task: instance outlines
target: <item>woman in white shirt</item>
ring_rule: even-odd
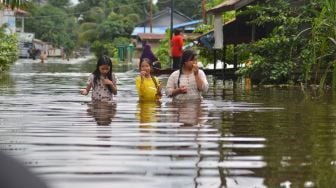
[[[180,69],[173,72],[169,77],[167,83],[167,96],[172,97],[174,101],[182,101],[195,100],[202,101],[202,92],[206,92],[208,89],[208,82],[206,76],[204,72],[198,68],[197,64],[197,60],[196,58],[197,54],[192,50],[185,50],[182,55],[181,60],[181,65]]]

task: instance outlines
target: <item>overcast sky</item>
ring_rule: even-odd
[[[72,4],[77,4],[78,2],[78,0],[71,0]]]

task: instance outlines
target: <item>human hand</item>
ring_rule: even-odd
[[[142,79],[145,78],[146,72],[147,71],[140,71],[140,75]]]
[[[181,86],[178,88],[180,93],[187,93],[187,87],[185,86]]]
[[[80,94],[85,95],[89,94],[88,93],[87,89],[80,89]]]
[[[193,65],[192,69],[195,76],[198,75],[199,69],[198,65],[197,64],[193,64]]]
[[[103,84],[108,85],[113,85],[114,83],[110,80],[106,78],[105,78],[101,81],[103,81]]]

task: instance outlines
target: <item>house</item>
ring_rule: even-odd
[[[170,28],[171,20],[171,9],[172,8],[168,7],[163,10],[153,15],[152,18],[153,19],[149,18],[142,22],[136,25],[131,35],[135,36],[139,33],[150,33],[150,26],[152,22],[152,33],[161,34],[165,34],[165,29]],[[180,12],[175,9],[174,8],[173,17],[173,21],[174,25],[181,24],[187,22],[192,21],[192,19]]]
[[[6,33],[10,34],[11,33],[13,34],[17,32],[18,30],[23,31],[24,25],[24,17],[28,15],[28,12],[25,11],[20,9],[16,8],[14,10],[10,8],[5,8],[1,10],[0,11],[0,26],[6,24],[6,30],[5,28]],[[16,18],[20,18],[22,19],[21,24],[21,29],[17,29],[16,22]]]
[[[236,10],[235,11],[244,9],[247,5],[251,5],[258,0],[228,0],[208,10],[206,14],[213,14],[215,18],[214,24],[214,30],[213,30],[198,37],[196,39],[200,44],[212,50],[216,55],[216,50],[224,50],[224,59],[221,61],[226,62],[226,45],[232,45],[236,46],[238,44],[244,43],[248,43],[262,38],[266,35],[272,30],[271,26],[261,26],[251,25],[247,22],[251,20],[249,17],[242,15],[237,16],[232,20],[222,23],[222,16],[223,12]],[[235,56],[233,61],[234,69],[237,69],[237,54],[238,53],[234,52]],[[217,59],[215,54],[214,65]],[[233,49],[236,50],[236,48]]]
[[[151,19],[149,18],[142,22],[136,25],[131,35],[133,43],[135,47],[135,56],[139,55],[142,50],[142,42],[147,41],[154,47],[159,45],[159,41],[166,38],[166,30],[171,27],[171,10],[169,6],[167,8],[153,15]],[[173,16],[173,29],[179,28],[183,30],[187,33],[191,33],[200,22],[200,20],[193,20],[187,16],[180,12],[174,9]],[[152,27],[149,26],[152,25]]]
[[[29,57],[28,48],[29,50],[32,46],[32,41],[34,37],[34,33],[24,33],[24,17],[28,15],[28,12],[25,11],[17,8],[13,9],[9,8],[5,8],[1,10],[0,11],[0,26],[5,25],[5,33],[8,34],[13,34],[18,33],[19,53],[18,55],[21,57]],[[16,21],[17,17],[21,19],[21,27],[17,29]]]
[[[152,18],[149,18],[138,24],[136,26],[133,31],[131,35],[132,38],[135,39],[135,43],[136,48],[141,48],[142,41],[146,40],[150,40],[152,44],[158,43],[161,39],[165,38],[166,32],[167,29],[170,28],[171,24],[171,9],[172,8],[168,7],[163,10],[153,15]],[[192,19],[180,12],[174,9],[173,16],[173,21],[174,25],[177,25],[192,21],[194,21]],[[142,33],[148,33],[145,35],[141,35],[141,37],[138,35]]]

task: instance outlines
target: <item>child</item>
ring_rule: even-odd
[[[167,83],[167,96],[172,97],[174,101],[186,101],[195,100],[202,101],[202,92],[206,92],[208,89],[208,85],[209,85],[204,72],[198,68],[197,63],[196,53],[192,50],[185,50],[182,55],[180,69],[173,72],[169,77]]]
[[[92,95],[92,101],[111,101],[113,97],[112,94],[116,95],[117,93],[116,78],[114,74],[112,72],[112,62],[110,58],[104,55],[103,56],[99,58],[97,62],[96,69],[89,77],[88,79],[86,88],[80,90],[81,95],[87,95],[90,91],[91,88],[93,88]]]
[[[139,67],[140,74],[136,79],[136,85],[139,97],[139,101],[151,101],[158,102],[162,96],[161,91],[161,87],[159,81],[156,77],[151,76],[151,71],[152,67],[150,60],[147,58],[145,58],[140,62]]]

